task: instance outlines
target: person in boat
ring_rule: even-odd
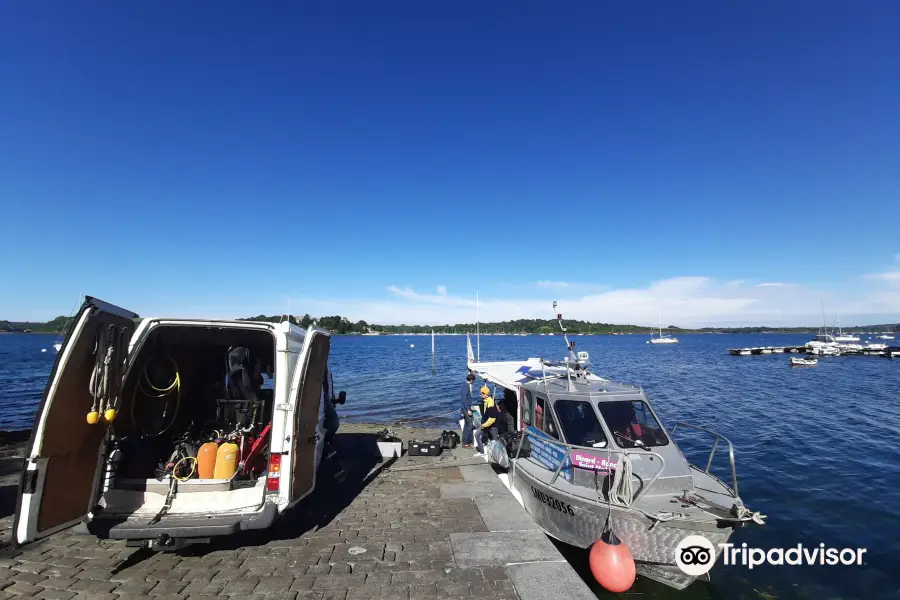
[[[659,432],[651,427],[643,425],[637,417],[633,406],[628,403],[610,403],[601,407],[601,412],[606,420],[619,446],[627,448],[631,448],[639,445],[650,446],[657,444]]]
[[[505,398],[497,401],[497,408],[500,415],[498,422],[498,430],[500,435],[515,431],[515,424],[514,419],[507,407]]]
[[[491,396],[489,388],[485,386],[480,389],[480,393],[482,401],[482,419],[480,427],[475,434],[475,438],[477,451],[476,456],[483,455],[484,451],[483,440],[487,435],[489,439],[497,440],[499,436],[497,423],[501,416],[494,400]]]
[[[470,372],[467,376],[460,393],[460,418],[464,421],[462,443],[463,448],[472,448],[473,440],[473,422],[471,386],[476,378],[474,374]]]

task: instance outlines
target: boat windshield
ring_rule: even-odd
[[[625,448],[663,446],[669,443],[667,437],[645,402],[640,401],[627,401],[599,402],[598,407],[618,446]]]
[[[558,400],[553,404],[559,420],[559,424],[568,443],[573,445],[600,448],[606,448],[607,440],[596,414],[589,403],[584,401],[564,400]]]

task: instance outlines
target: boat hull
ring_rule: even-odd
[[[627,545],[633,556],[638,574],[677,589],[684,589],[697,578],[684,574],[675,563],[676,545],[689,535],[703,535],[719,550],[719,544],[726,542],[732,532],[731,528],[718,529],[714,521],[703,523],[679,520],[659,522],[636,510],[608,505],[604,502],[593,502],[563,493],[530,476],[525,469],[513,469],[513,484],[521,496],[525,509],[536,523],[549,535],[567,544],[587,549],[599,538],[604,530],[608,512],[611,530]]]

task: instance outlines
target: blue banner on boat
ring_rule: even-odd
[[[560,476],[571,482],[573,478],[573,471],[570,459],[568,457],[564,446],[550,442],[553,438],[547,434],[539,430],[532,426],[528,426],[527,430],[529,434],[528,438],[531,446],[531,450],[530,457],[539,464],[550,470],[555,472],[561,463],[564,465],[560,471]]]

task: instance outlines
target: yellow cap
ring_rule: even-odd
[[[115,419],[117,415],[117,411],[114,409],[109,408],[111,409],[107,409],[104,413],[104,418],[107,422],[111,422]]]
[[[95,411],[92,411],[87,414],[87,423],[92,425],[99,423],[99,412]]]
[[[483,386],[480,390],[480,393],[483,395],[490,395],[490,390],[487,386]]]

